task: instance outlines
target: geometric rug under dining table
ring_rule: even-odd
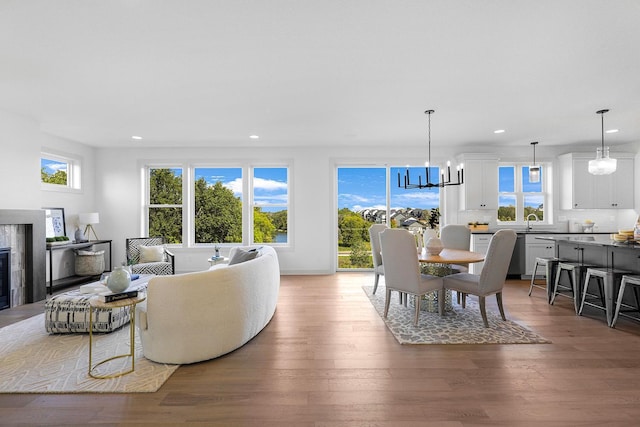
[[[392,292],[392,298],[387,319],[383,318],[385,295],[386,290],[383,285],[378,288],[376,295],[372,294],[373,286],[362,286],[363,290],[382,319],[397,341],[401,344],[547,344],[551,342],[526,328],[510,320],[503,321],[499,314],[492,312],[487,306],[487,316],[489,323],[489,328],[485,328],[480,314],[477,302],[467,297],[465,309],[454,303],[452,310],[446,311],[444,316],[426,311],[420,311],[418,326],[414,325],[415,308],[410,304],[406,307],[398,303],[398,292]]]
[[[0,393],[132,393],[157,391],[179,366],[152,362],[143,356],[142,348],[137,332],[135,343],[135,372],[111,379],[94,379],[88,376],[88,364],[89,334],[47,334],[44,325],[44,313],[0,329]],[[93,360],[103,360],[111,356],[130,352],[129,325],[106,334],[93,334]],[[130,366],[130,358],[121,358],[109,363],[104,367],[111,371],[117,371],[122,368],[118,363]]]

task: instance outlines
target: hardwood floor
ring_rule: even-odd
[[[529,298],[527,281],[508,281],[503,297],[507,316],[552,341],[550,345],[398,345],[360,287],[373,284],[373,273],[342,273],[324,276],[283,276],[278,308],[273,320],[259,335],[239,350],[214,360],[180,367],[158,392],[145,394],[0,395],[0,425],[63,425],[114,424],[123,425],[175,425],[184,423],[211,426],[322,426],[326,427],[367,426],[529,426],[623,426],[638,425],[640,410],[640,324],[623,318],[615,329],[607,328],[603,313],[593,309],[581,317],[575,315],[569,298],[558,298],[554,307],[547,304],[542,290],[536,289]],[[5,325],[42,311],[42,303],[0,311],[0,325]],[[495,298],[491,298],[487,309],[495,309]]]

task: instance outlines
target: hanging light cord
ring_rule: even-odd
[[[601,115],[601,142],[602,152],[604,155],[604,116],[603,118],[604,113],[608,112],[610,110],[606,109],[602,109],[604,110],[600,110],[596,113]]]

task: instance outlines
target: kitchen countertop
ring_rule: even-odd
[[[575,243],[598,246],[607,246],[634,249],[640,249],[640,242],[617,242],[611,239],[610,234],[602,234],[587,236],[579,236],[577,232],[576,235],[557,237],[548,236],[538,237],[538,239],[557,242]],[[561,233],[565,235],[570,233]]]
[[[530,230],[532,231],[519,230],[515,229],[517,234],[550,234],[573,235],[579,236],[582,235],[591,235],[595,234],[600,235],[604,235],[608,236],[615,232],[600,232],[602,231],[585,233],[579,232],[566,232],[547,230]],[[498,229],[486,231],[472,231],[471,234],[494,234]]]

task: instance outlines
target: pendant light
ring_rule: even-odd
[[[529,182],[532,183],[536,183],[540,182],[540,166],[536,164],[535,151],[536,145],[539,143],[536,141],[537,142],[533,142],[529,143],[533,146],[533,165],[529,166]]]
[[[427,160],[425,163],[425,168],[426,178],[424,184],[421,175],[418,176],[418,184],[412,183],[411,184],[410,177],[409,167],[407,166],[403,182],[402,185],[400,173],[398,173],[398,187],[406,189],[415,188],[421,189],[425,188],[442,187],[454,185],[460,185],[464,183],[464,171],[463,164],[456,165],[456,169],[457,177],[455,182],[451,180],[451,165],[449,161],[447,162],[446,171],[446,177],[444,169],[441,170],[441,175],[439,183],[432,182],[430,178],[430,173],[429,169],[431,165],[431,116],[436,110],[426,110],[425,112],[428,118],[428,143]]]
[[[594,175],[605,175],[610,174],[616,171],[617,164],[617,160],[609,157],[609,147],[604,147],[604,128],[603,115],[610,110],[604,109],[596,112],[596,113],[601,115],[601,147],[597,148],[595,160],[590,160],[588,164],[588,172]]]

